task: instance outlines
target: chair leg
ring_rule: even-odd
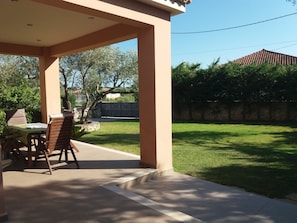
[[[58,163],[59,162],[60,164],[62,157],[63,153],[63,149],[61,149],[59,155]]]
[[[49,158],[47,152],[48,151],[43,151],[47,164],[49,171],[50,171],[50,175],[52,175],[52,170]]]
[[[68,149],[66,149],[68,148],[64,149],[65,155],[65,162],[68,162]]]
[[[72,148],[71,146],[70,149],[70,150],[72,154],[74,161],[75,162],[78,169],[80,168],[80,167],[77,160],[73,149]]]

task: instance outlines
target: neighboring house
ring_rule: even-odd
[[[254,63],[259,65],[260,64],[267,63],[271,64],[290,65],[297,64],[297,57],[275,52],[262,49],[262,50],[240,58],[233,61],[231,62],[238,63],[239,63],[246,66]]]
[[[109,93],[106,95],[106,99],[115,99],[121,97],[121,94],[119,93]]]

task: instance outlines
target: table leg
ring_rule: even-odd
[[[31,141],[32,139],[31,134],[28,134],[27,139],[28,156],[28,167],[32,167],[32,141]]]

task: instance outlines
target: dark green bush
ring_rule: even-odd
[[[6,116],[4,111],[0,109],[0,133],[2,133],[6,124]]]
[[[40,95],[39,88],[35,87],[30,87],[25,80],[17,86],[7,86],[0,84],[0,106],[3,111],[8,110],[14,109],[25,108],[28,122],[32,122],[33,121],[35,122],[40,121]]]
[[[80,126],[75,126],[74,124],[72,134],[72,139],[78,139],[82,137],[83,135],[87,134],[87,133],[84,128],[83,128]]]
[[[274,65],[266,63],[261,65],[252,64],[248,66],[244,66],[236,63],[230,63],[219,66],[215,63],[206,69],[201,69],[199,64],[193,64],[183,63],[172,69],[173,102],[176,107],[180,104],[186,104],[190,105],[195,104],[202,104],[210,101],[222,103],[231,103],[235,101],[239,101],[248,104],[252,103],[281,102],[297,102],[297,66],[295,65],[286,66],[278,65]]]

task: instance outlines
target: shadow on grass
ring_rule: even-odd
[[[214,152],[222,151],[226,152],[230,151],[231,153],[236,152],[237,156],[229,157],[230,161],[230,165],[224,165],[216,167],[211,167],[187,173],[193,176],[197,176],[210,181],[226,185],[237,187],[252,192],[275,198],[284,198],[290,194],[297,193],[297,143],[296,145],[297,131],[293,132],[286,132],[272,133],[278,139],[268,144],[258,144],[258,142],[250,143],[243,143],[227,144],[223,146],[206,148],[211,152],[216,151]],[[203,133],[201,137],[205,139],[205,135]],[[229,137],[226,133],[224,137]],[[238,162],[238,159],[242,159],[243,160]],[[199,138],[201,136],[197,135],[195,136]],[[237,161],[233,163],[232,159]]]
[[[199,146],[203,146],[203,144],[209,144],[209,141],[215,142],[216,141],[219,139],[229,137],[234,137],[239,135],[237,134],[226,132],[222,132],[204,131],[188,131],[184,132],[172,133],[173,143],[175,145],[181,145],[186,143],[189,144]]]
[[[293,193],[297,193],[296,184],[297,186],[296,166],[293,168],[283,169],[275,167],[257,166],[228,165],[230,166],[222,166],[214,168],[209,168],[203,172],[199,172],[200,178],[210,181],[225,185],[231,186],[243,189],[247,191],[252,192],[263,195],[273,198],[284,198],[288,195]],[[197,173],[189,173],[194,176],[199,174]]]
[[[188,131],[173,133],[173,144],[180,147],[190,145],[197,146],[197,157],[199,157],[199,150],[210,151],[217,160],[219,155],[229,156],[229,165],[221,164],[221,166],[208,166],[208,167],[185,172],[187,174],[210,181],[225,185],[234,186],[252,192],[275,198],[284,198],[290,194],[297,193],[297,131],[289,132],[282,132],[268,133],[273,135],[274,141],[267,143],[261,143],[256,141],[246,142],[236,142],[228,141],[233,137],[242,137],[242,133],[206,131]],[[257,133],[243,133],[248,136],[257,135]]]
[[[210,166],[203,169],[198,169],[190,171],[185,170],[187,174],[207,180],[222,184],[241,188],[248,191],[253,192],[267,196],[277,198],[283,198],[287,195],[293,193],[297,193],[297,130],[292,132],[282,132],[268,133],[273,135],[274,141],[262,144],[256,141],[246,142],[240,142],[232,143],[228,138],[241,137],[243,133],[248,136],[260,134],[259,133],[249,132],[242,133],[223,131],[192,131],[186,130],[183,132],[173,132],[173,145],[182,148],[189,146],[193,146],[195,153],[199,155],[199,151],[201,147],[205,150],[215,154],[231,156],[227,158],[231,161],[226,165],[224,163],[220,166],[212,167]],[[98,145],[103,145],[107,144],[120,145],[126,147],[139,144],[139,134],[123,134],[104,134],[90,135],[81,139],[81,141]]]
[[[125,133],[127,134],[98,134],[86,135],[84,136],[80,139],[78,140],[80,141],[96,145],[100,145],[104,146],[106,144],[110,144],[126,146],[137,145],[139,144],[139,134],[131,134]]]

